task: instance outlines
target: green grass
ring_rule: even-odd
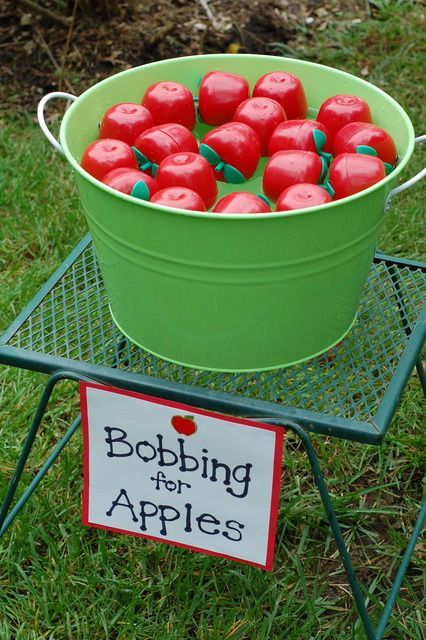
[[[360,640],[364,637],[358,625],[339,558],[303,452],[291,436],[286,439],[275,570],[271,573],[151,542],[82,527],[80,523],[81,439],[77,434],[0,543],[0,640],[93,640],[188,640]],[[344,533],[362,582],[371,589],[369,597],[372,613],[385,597],[422,495],[422,479],[425,467],[425,441],[419,430],[424,422],[418,380],[412,378],[384,445],[380,449],[317,437],[314,443],[320,456]],[[0,327],[6,327],[86,230],[68,165],[53,152],[30,117],[4,122],[0,135],[1,290]],[[418,133],[424,115],[419,20],[420,8],[415,2],[382,2],[382,9],[354,27],[346,27],[347,15],[310,39],[301,27],[294,54],[359,73],[367,64],[372,73],[367,77],[397,98],[410,115]],[[0,492],[4,490],[45,380],[43,375],[2,367],[0,382]],[[380,244],[389,253],[424,259],[424,238],[421,203],[422,189],[418,187],[397,198],[386,221]],[[424,547],[419,542],[386,636],[390,640],[424,640]],[[24,476],[30,482],[47,453],[77,413],[74,385],[66,382],[57,388]],[[423,166],[424,153],[416,152],[405,178]]]

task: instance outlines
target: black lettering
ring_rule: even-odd
[[[163,435],[157,434],[159,445],[157,449],[159,456],[158,466],[172,466],[176,464],[178,460],[178,456],[171,450],[163,447]],[[165,459],[164,454],[168,454],[172,457],[172,461],[166,462]]]
[[[210,531],[203,528],[202,525],[203,523],[210,524],[219,525],[220,521],[212,515],[208,513],[204,513],[196,518],[200,531],[206,534],[211,535],[217,535],[220,531],[216,528]]]
[[[180,512],[173,507],[165,505],[159,505],[160,516],[159,518],[162,524],[162,528],[160,530],[160,535],[167,535],[166,522],[171,522],[177,520],[180,516]],[[175,516],[167,517],[165,515],[166,510],[174,512]]]
[[[146,501],[140,501],[140,505],[141,509],[140,514],[142,524],[141,524],[140,528],[143,532],[147,530],[146,523],[146,518],[149,517],[154,517],[158,512],[156,505],[150,502]],[[148,506],[149,505],[154,508],[151,512],[147,511],[146,507]]]
[[[182,472],[190,471],[189,472],[195,471],[199,468],[199,463],[195,457],[185,454],[184,449],[185,440],[181,438],[178,438],[180,453],[180,457],[181,465],[178,470]],[[191,467],[187,466],[187,460],[193,461],[194,464]]]
[[[244,529],[244,525],[234,520],[230,520],[226,521],[225,526],[232,531],[236,532],[237,536],[238,537],[233,537],[226,531],[222,532],[222,535],[228,539],[228,540],[237,542],[241,541],[242,537],[242,535],[241,530]],[[238,528],[231,526],[233,524],[237,525]]]
[[[156,482],[155,488],[156,490],[160,490],[160,483],[164,483],[165,484],[167,482],[165,474],[162,471],[158,471],[156,476],[150,478],[152,482]]]
[[[210,479],[212,482],[216,482],[217,480],[216,472],[218,468],[223,468],[225,471],[225,479],[223,482],[224,485],[230,485],[231,470],[229,466],[224,463],[220,463],[217,459],[213,458],[211,459],[212,467],[212,473]]]
[[[106,426],[104,429],[107,432],[108,436],[105,441],[109,446],[109,450],[106,455],[109,457],[127,457],[132,455],[134,450],[132,445],[126,440],[127,434],[123,429],[115,427]],[[121,453],[115,452],[113,445],[115,443],[121,443],[127,447],[127,451]],[[111,435],[113,431],[118,432],[121,434],[119,437],[112,438]]]
[[[191,487],[191,485],[187,483],[182,481],[179,478],[178,483],[178,489],[177,493],[180,494],[182,493],[182,487],[192,488]]]
[[[125,489],[121,489],[119,494],[117,498],[113,501],[110,509],[106,513],[107,516],[111,516],[114,510],[118,506],[127,507],[131,512],[133,521],[137,523],[138,519],[134,511],[134,505],[130,501],[127,493]],[[127,502],[120,502],[120,500],[123,496]]]
[[[191,521],[191,516],[192,506],[189,502],[185,504],[186,514],[186,524],[185,529],[184,527],[185,532],[191,533],[192,532]]]
[[[203,467],[201,475],[202,478],[208,478],[208,473],[207,469],[208,461],[208,457],[206,456],[202,456],[201,458],[203,462]],[[202,451],[204,453],[208,453],[208,450],[203,448]]]
[[[156,451],[154,447],[149,443],[146,441],[142,441],[137,443],[136,448],[136,455],[140,458],[145,462],[147,462],[153,460],[156,456]],[[151,457],[143,456],[140,454],[140,448],[142,447],[148,447],[152,449],[153,454]]]
[[[248,493],[249,485],[251,480],[250,475],[250,471],[253,465],[250,463],[243,465],[239,465],[234,468],[232,472],[232,475],[235,481],[243,484],[243,490],[241,494],[236,494],[232,488],[227,488],[226,491],[235,497],[242,498],[246,497]],[[238,478],[236,474],[239,469],[245,470],[245,474],[242,478]]]

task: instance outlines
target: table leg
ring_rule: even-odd
[[[14,473],[10,481],[4,497],[0,512],[0,537],[3,536],[15,518],[35,489],[52,465],[77,429],[80,423],[80,416],[75,420],[55,447],[15,505],[11,510],[10,508],[18,486],[22,476],[23,471],[37,434],[53,390],[58,382],[67,379],[71,379],[77,381],[80,379],[71,373],[60,371],[51,376],[45,386],[32,422],[21,452],[17,461]]]
[[[352,592],[358,612],[368,640],[381,640],[383,636],[410,560],[415,548],[416,543],[421,533],[426,517],[426,502],[424,502],[417,520],[394,581],[376,631],[375,632],[364,601],[360,586],[356,577],[352,562],[343,537],[332,503],[325,479],[322,473],[318,457],[314,448],[309,434],[298,424],[286,421],[285,424],[278,420],[263,419],[264,422],[278,423],[295,433],[302,443],[308,457],[317,488],[319,492],[331,528],[337,545],[338,549]]]

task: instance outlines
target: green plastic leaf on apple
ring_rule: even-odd
[[[373,156],[378,156],[378,154],[376,150],[372,147],[368,145],[359,145],[355,148],[356,153]]]
[[[142,153],[136,147],[132,146],[132,151],[133,151],[139,166],[141,168],[142,165],[146,165],[148,162],[150,167],[151,163],[149,159]]]
[[[219,155],[209,146],[203,143],[201,143],[199,149],[200,154],[212,165],[216,165],[221,162],[221,159]]]
[[[332,198],[334,197],[335,193],[335,191],[332,186],[330,182],[328,180],[324,182],[326,183],[320,184],[319,185],[319,186],[327,191]]]
[[[246,181],[246,177],[239,171],[231,165],[225,164],[223,172],[224,177],[226,182],[233,184],[238,184],[242,183]]]
[[[319,181],[322,182],[327,174],[329,166],[327,161],[323,158],[325,157],[320,156],[321,163],[322,167],[320,176]]]
[[[395,167],[391,164],[387,162],[382,163],[384,164],[386,175],[388,175],[393,171]]]
[[[134,185],[131,191],[130,195],[139,199],[144,200],[148,200],[150,196],[150,192],[149,189],[146,184],[143,180],[138,180]]]
[[[315,146],[317,153],[320,153],[324,147],[327,141],[327,137],[324,132],[318,129],[314,129],[313,131],[312,129],[312,134]]]
[[[263,194],[257,194],[257,198],[258,197],[262,200],[270,207],[272,207],[272,202]]]
[[[329,166],[333,158],[332,154],[327,152],[320,151],[319,154],[327,163],[328,167]]]

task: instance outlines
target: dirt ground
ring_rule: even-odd
[[[47,16],[24,1],[3,0],[0,4],[0,94],[3,111],[27,109],[32,113],[42,94],[56,90],[64,90],[78,95],[99,80],[124,69],[156,60],[177,56],[206,53],[227,52],[277,54],[277,43],[297,46],[298,40],[310,37],[307,25],[323,30],[331,20],[340,19],[345,14],[353,18],[362,15],[363,0],[330,0],[324,3],[308,0],[297,2],[290,0],[243,0],[236,2],[229,0],[136,0],[118,3],[118,15],[112,18],[104,18],[100,15],[86,16],[81,13],[78,0],[69,0],[68,4],[53,0],[37,0],[38,7],[50,10],[55,15]]]

